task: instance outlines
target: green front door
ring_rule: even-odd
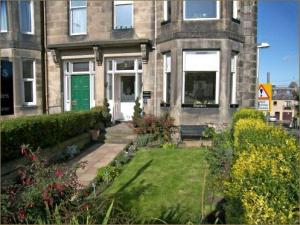
[[[71,78],[71,109],[74,110],[83,110],[90,109],[90,85],[89,74],[85,74],[83,75],[72,75]]]

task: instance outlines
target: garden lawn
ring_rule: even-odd
[[[103,192],[104,196],[113,194],[118,202],[119,200],[124,208],[131,212],[136,223],[162,223],[162,221],[170,223],[185,223],[189,221],[196,223],[201,223],[201,204],[204,176],[206,173],[206,181],[204,207],[204,211],[206,215],[214,208],[212,204],[208,203],[208,197],[209,193],[207,185],[209,185],[208,165],[205,160],[205,155],[208,151],[204,148],[192,149],[179,149],[175,150],[155,149],[149,150],[145,149],[138,151],[136,155],[129,164],[125,166],[120,176],[116,178],[112,185]]]

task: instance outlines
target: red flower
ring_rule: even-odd
[[[22,223],[26,218],[26,213],[24,209],[19,209],[18,214],[18,218]]]
[[[58,177],[62,177],[63,175],[63,173],[61,169],[57,169],[55,172],[55,176]]]
[[[34,154],[32,154],[30,158],[32,161],[36,161],[37,160],[37,156]]]

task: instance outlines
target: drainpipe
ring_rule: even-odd
[[[43,12],[44,10],[43,17],[44,22],[43,25],[44,35],[42,38],[44,41],[44,47],[43,45],[44,53],[44,68],[45,66],[44,73],[45,79],[44,83],[45,89],[44,87],[45,93],[45,110],[48,115],[49,113],[49,105],[48,98],[49,100],[48,82],[48,63],[47,46],[47,14],[46,7],[47,1],[43,1]]]
[[[45,20],[44,13],[45,15],[45,10],[44,6],[45,2],[41,1],[40,4],[40,11],[41,17],[40,22],[41,32],[40,30],[41,42],[41,68],[42,86],[42,104],[43,114],[45,114],[47,110],[46,109],[46,96],[45,91],[46,93],[45,87],[46,89],[45,82],[45,46],[44,42],[45,32],[44,28]]]
[[[153,45],[154,51],[154,69],[154,74],[155,78],[154,87],[154,108],[155,112],[154,113],[156,117],[157,115],[157,42],[156,44],[157,36],[157,13],[156,0],[154,0],[154,12],[155,16],[154,21],[154,43],[153,41],[154,47]]]

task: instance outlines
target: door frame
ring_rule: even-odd
[[[71,103],[72,99],[71,98],[71,78],[72,76],[89,74],[90,98],[90,108],[93,108],[95,105],[95,64],[94,60],[90,59],[75,59],[77,60],[72,60],[64,61],[63,64],[64,75],[63,80],[63,85],[64,111],[70,111],[72,110]],[[88,62],[89,64],[89,70],[85,71],[75,72],[73,70],[73,63],[75,62]]]
[[[111,89],[112,87],[111,99],[108,98],[108,102],[110,106],[110,110],[112,115],[112,121],[121,120],[122,120],[121,115],[121,106],[120,108],[121,100],[117,101],[118,97],[117,95],[116,97],[116,87],[118,90],[120,95],[121,88],[121,84],[120,80],[119,80],[119,84],[117,88],[115,84],[115,79],[117,79],[121,77],[122,76],[135,76],[135,100],[140,94],[140,103],[142,108],[143,106],[142,94],[143,88],[143,69],[139,69],[139,60],[141,63],[141,58],[137,56],[129,56],[127,57],[111,57],[105,58],[105,95],[107,98],[108,94],[108,76],[111,75],[112,77],[111,81],[112,79]],[[117,70],[116,67],[118,61],[120,61],[121,60],[134,60],[134,70]],[[109,69],[109,65],[111,61],[111,69]],[[138,84],[142,84],[141,85],[139,89]]]

